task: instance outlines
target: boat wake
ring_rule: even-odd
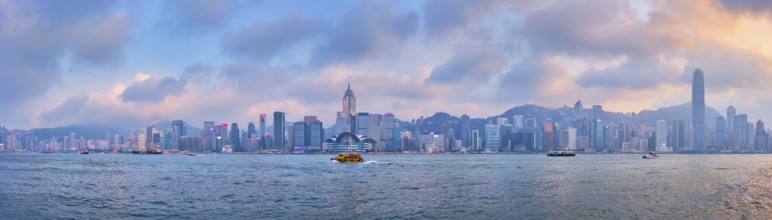
[[[377,161],[367,161],[363,163],[367,164],[372,163],[377,163]]]

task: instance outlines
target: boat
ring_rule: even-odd
[[[547,154],[547,156],[558,157],[575,156],[575,153],[571,151],[549,151]]]
[[[186,155],[191,156],[198,156],[194,153],[190,152],[186,152],[187,153],[183,153]]]
[[[80,149],[79,154],[89,154],[89,151],[87,150],[81,150]]]
[[[152,150],[148,151],[131,151],[132,154],[163,154],[163,151],[159,150]]]
[[[643,159],[654,159],[659,157],[659,155],[655,152],[651,151],[653,152],[649,152],[649,153],[642,156]]]
[[[331,158],[331,160],[335,160],[341,162],[364,162],[364,161],[361,155],[354,151],[349,151],[351,152],[344,152],[335,157]]]

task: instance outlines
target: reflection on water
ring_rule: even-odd
[[[772,155],[665,155],[655,160],[642,160],[639,155],[579,155],[575,157],[555,158],[535,155],[366,155],[367,163],[351,164],[329,162],[329,155],[211,155],[204,157],[192,157],[181,155],[126,155],[0,154],[0,219],[31,218],[217,218],[324,218],[432,218],[477,219],[526,218],[530,219],[665,218],[772,219]]]

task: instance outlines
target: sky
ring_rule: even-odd
[[[585,106],[600,104],[606,111],[635,112],[681,104],[691,100],[691,75],[697,67],[705,73],[706,104],[724,113],[730,102],[753,121],[772,118],[772,1],[754,0],[651,0],[571,0],[549,1],[454,0],[362,1],[335,0],[319,1],[225,0],[123,1],[99,0],[0,0],[0,126],[23,129],[95,123],[135,129],[164,120],[180,119],[200,128],[204,120],[244,123],[257,120],[259,114],[285,111],[290,122],[308,115],[316,115],[328,126],[332,125],[348,83],[357,96],[357,111],[376,113],[391,112],[404,121],[439,112],[476,117],[493,116],[525,103],[559,108],[581,99]]]

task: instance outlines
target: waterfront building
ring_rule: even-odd
[[[566,129],[567,133],[567,148],[570,150],[576,150],[577,148],[577,129],[575,128],[568,128]]]
[[[276,149],[285,149],[286,145],[285,140],[285,125],[286,121],[285,116],[286,116],[284,112],[281,112],[277,111],[273,113],[274,129],[273,138],[274,136],[273,144],[273,148]]]
[[[598,152],[602,152],[606,150],[605,141],[605,128],[601,120],[600,119],[596,119],[594,124],[595,126],[593,134],[594,138],[593,139],[593,148]]]
[[[592,117],[596,119],[603,119],[603,110],[601,105],[593,105],[592,108]]]
[[[306,125],[307,134],[306,135],[306,144],[309,150],[322,150],[322,147],[325,136],[325,132],[323,127],[323,123],[319,120],[314,120],[307,124]]]
[[[385,151],[400,151],[398,144],[396,144],[396,140],[399,135],[398,133],[394,133],[397,131],[396,127],[396,123],[394,114],[390,113],[385,113],[382,120],[382,124],[383,131],[382,135],[385,143]]]
[[[183,136],[187,136],[186,131],[184,125],[184,121],[182,120],[173,120],[172,122],[171,143],[171,148],[175,150],[179,150],[180,148],[180,141],[181,143],[180,137]]]
[[[473,129],[471,130],[470,141],[470,146],[473,151],[477,152],[482,150],[481,147],[481,142],[479,133],[479,129]]]
[[[513,126],[516,128],[523,128],[524,126],[524,116],[522,115],[514,115],[513,118]]]
[[[303,121],[298,121],[293,124],[291,129],[290,130],[292,131],[289,139],[291,142],[290,144],[293,148],[293,150],[307,150],[306,135],[306,123]]]
[[[688,120],[673,120],[672,123],[671,140],[672,138],[670,146],[674,149],[672,150],[677,152],[683,150],[687,150],[691,149],[691,133],[690,124]]]
[[[267,135],[266,126],[266,115],[265,113],[261,113],[259,116],[259,120],[260,132],[259,136],[260,142],[259,140],[260,143],[258,148],[261,150],[267,149],[267,145],[268,141],[266,139]]]
[[[155,129],[154,128],[152,125],[150,125],[146,127],[145,132],[146,136],[145,145],[146,146],[148,150],[154,149],[154,144],[153,137]]]
[[[525,120],[525,128],[529,128],[533,129],[537,128],[537,126],[536,119],[532,118],[529,118]]]
[[[229,142],[234,152],[243,152],[246,150],[242,149],[240,137],[240,131],[236,122],[231,124],[231,129],[229,137]]]
[[[715,127],[714,147],[715,145],[718,149],[722,149],[722,148],[727,146],[726,138],[727,140],[726,129],[727,129],[725,119],[723,116],[718,116],[716,119]]]
[[[494,152],[498,152],[501,143],[500,142],[500,131],[498,126],[492,124],[489,124],[485,125],[485,151]]]
[[[204,121],[204,125],[202,133],[202,138],[204,139],[205,143],[205,149],[211,151],[216,151],[216,136],[214,132],[214,122],[212,121]],[[170,140],[170,144],[171,146],[171,142]]]
[[[577,100],[577,101],[574,105],[574,118],[578,118],[582,116],[583,114],[583,105],[581,101],[582,100]]]
[[[656,142],[655,140],[656,147],[655,147],[657,151],[666,151],[667,147],[667,135],[668,131],[667,128],[667,124],[665,120],[657,120],[656,122],[656,126],[655,130]]]
[[[754,140],[755,150],[758,151],[763,151],[765,152],[769,150],[768,147],[768,134],[765,129],[764,124],[764,123],[760,118],[756,123],[755,142]]]
[[[726,134],[727,132],[726,146],[731,146],[729,147],[737,146],[737,140],[735,131],[735,126],[736,110],[734,106],[730,104],[731,105],[727,108],[726,123]]]
[[[544,122],[544,142],[547,149],[547,151],[551,151],[556,150],[555,141],[555,129],[554,122],[553,122],[549,120]]]
[[[736,145],[741,146],[746,146],[746,147],[751,143],[747,140],[749,139],[748,124],[749,123],[746,114],[739,114],[735,116],[734,121],[734,130]]]

